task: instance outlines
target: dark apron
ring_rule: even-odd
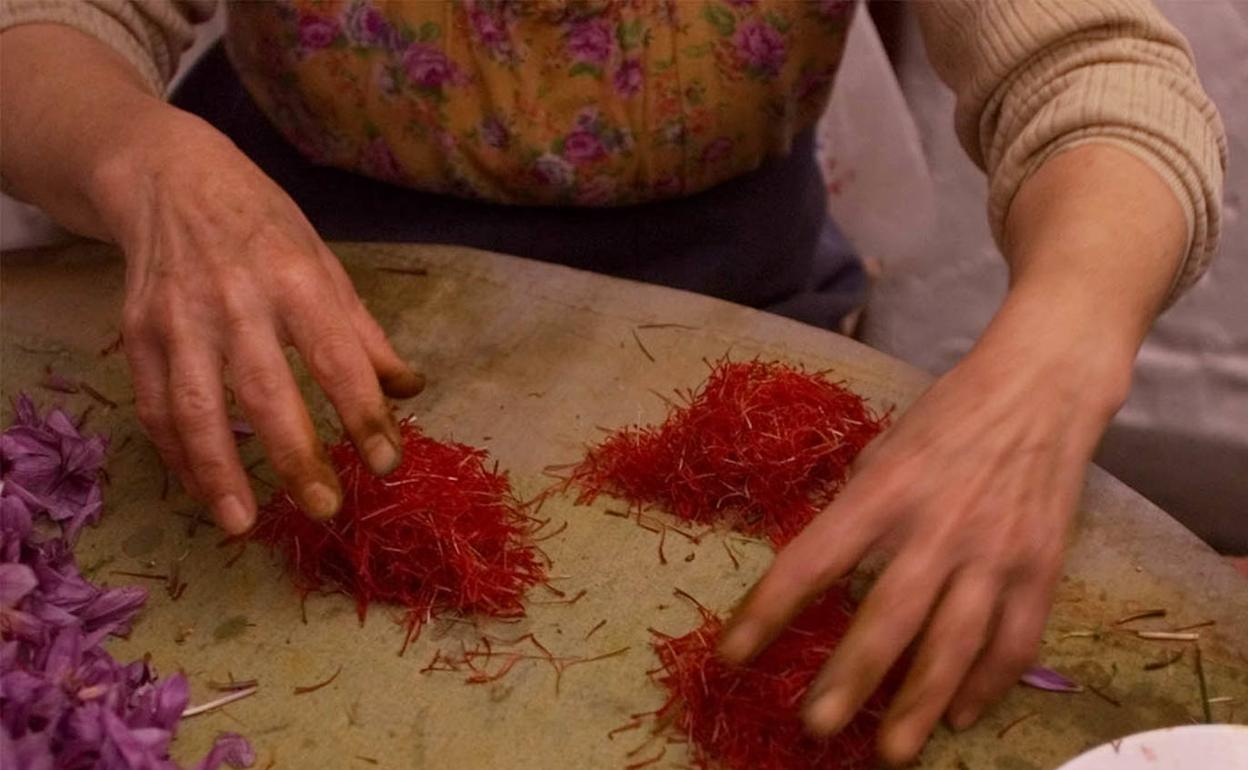
[[[219,42],[194,66],[173,95],[172,103],[207,120],[226,135],[295,200],[324,240],[456,244],[551,262],[611,275],[688,290],[775,312],[824,328],[837,329],[842,318],[865,301],[866,283],[861,264],[826,216],[825,189],[813,155],[813,131],[799,134],[788,157],[769,159],[755,171],[688,198],[617,208],[566,208],[500,205],[466,200],[394,186],[341,170],[313,165],[303,158],[270,124],[242,87]]]

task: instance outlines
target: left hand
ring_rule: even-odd
[[[969,727],[987,705],[1003,695],[1035,657],[1061,567],[1066,537],[1081,490],[1086,466],[1110,418],[1126,397],[1134,350],[1092,330],[1078,314],[1066,314],[1054,298],[1014,291],[979,343],[960,364],[936,382],[897,423],[863,452],[845,489],[777,558],[730,622],[720,653],[731,662],[745,662],[766,646],[803,607],[873,550],[884,549],[894,556],[861,605],[850,630],[810,688],[803,716],[812,731],[827,735],[845,726],[913,641],[919,639],[907,677],[884,718],[879,737],[880,757],[896,764],[915,758],[943,712],[955,728]]]

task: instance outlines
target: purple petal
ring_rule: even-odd
[[[40,386],[48,390],[61,393],[70,394],[79,393],[79,388],[77,382],[71,380],[49,368],[47,368],[44,379],[40,382]]]
[[[52,749],[50,736],[45,733],[29,733],[17,739],[11,738],[6,729],[0,725],[0,767],[15,770],[54,770],[56,761]]]
[[[1027,670],[1021,677],[1021,681],[1025,684],[1038,689],[1057,692],[1082,692],[1084,688],[1078,683],[1051,669],[1035,666]]]
[[[28,565],[8,563],[10,564],[0,564],[0,608],[13,608],[23,599],[38,585],[38,581],[32,569]]]
[[[247,740],[240,735],[233,733],[221,733],[217,738],[211,750],[203,760],[194,766],[192,770],[217,770],[223,763],[233,768],[247,768],[252,766],[256,760],[255,752]]]

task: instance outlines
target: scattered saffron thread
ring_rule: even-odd
[[[636,762],[626,765],[624,770],[638,770],[644,767],[655,764],[661,760],[665,756],[667,749],[666,745],[662,745],[657,755],[648,759]]]
[[[1167,611],[1163,608],[1158,608],[1139,611],[1127,615],[1115,621],[1113,625],[1118,626],[1138,620],[1157,617],[1166,617]]]
[[[1143,670],[1148,671],[1153,671],[1166,668],[1177,662],[1184,657],[1185,651],[1179,650],[1169,657],[1163,660],[1150,662],[1143,665]]]
[[[1121,707],[1122,705],[1120,701],[1101,689],[1089,684],[1085,686],[1091,692],[1107,702],[1116,707]]]
[[[316,684],[305,686],[296,686],[293,691],[293,695],[299,695],[311,693],[323,688],[334,682],[341,672],[342,668],[341,663],[333,674],[326,679]]]
[[[657,361],[655,358],[648,350],[643,343],[638,333],[636,328],[632,328],[632,335],[638,347],[648,360],[653,363]]]
[[[418,672],[422,674],[434,672],[456,672],[469,674],[464,680],[465,684],[482,684],[499,680],[511,672],[521,661],[534,660],[548,664],[555,673],[555,692],[559,695],[563,673],[573,666],[596,662],[624,655],[632,648],[627,646],[589,657],[558,655],[538,639],[534,633],[530,632],[513,639],[482,635],[472,647],[462,645],[458,654],[436,649],[434,657]],[[525,646],[532,647],[536,652],[519,651]],[[496,668],[490,669],[496,659],[503,661]]]
[[[1026,713],[1006,724],[997,734],[997,739],[1002,739],[1013,729],[1017,726],[1030,719],[1037,716],[1038,712],[1032,711]]]
[[[109,398],[84,381],[79,381],[78,385],[82,391],[103,406],[109,409],[115,409],[119,407],[118,403]]]

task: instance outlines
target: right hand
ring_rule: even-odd
[[[395,353],[380,327],[359,299],[345,271],[291,199],[222,134],[193,116],[161,104],[144,139],[120,150],[98,167],[88,186],[103,225],[125,253],[127,265],[122,327],[125,352],[132,373],[138,417],[162,457],[190,494],[210,505],[216,522],[230,533],[243,533],[255,523],[256,503],[236,449],[227,414],[224,369],[237,400],[255,430],[276,473],[302,509],[314,517],[331,517],[341,505],[341,492],[282,350],[292,344],[329,398],[365,462],[377,475],[389,472],[400,462],[400,436],[384,396],[411,397],[422,389],[424,380]]]

